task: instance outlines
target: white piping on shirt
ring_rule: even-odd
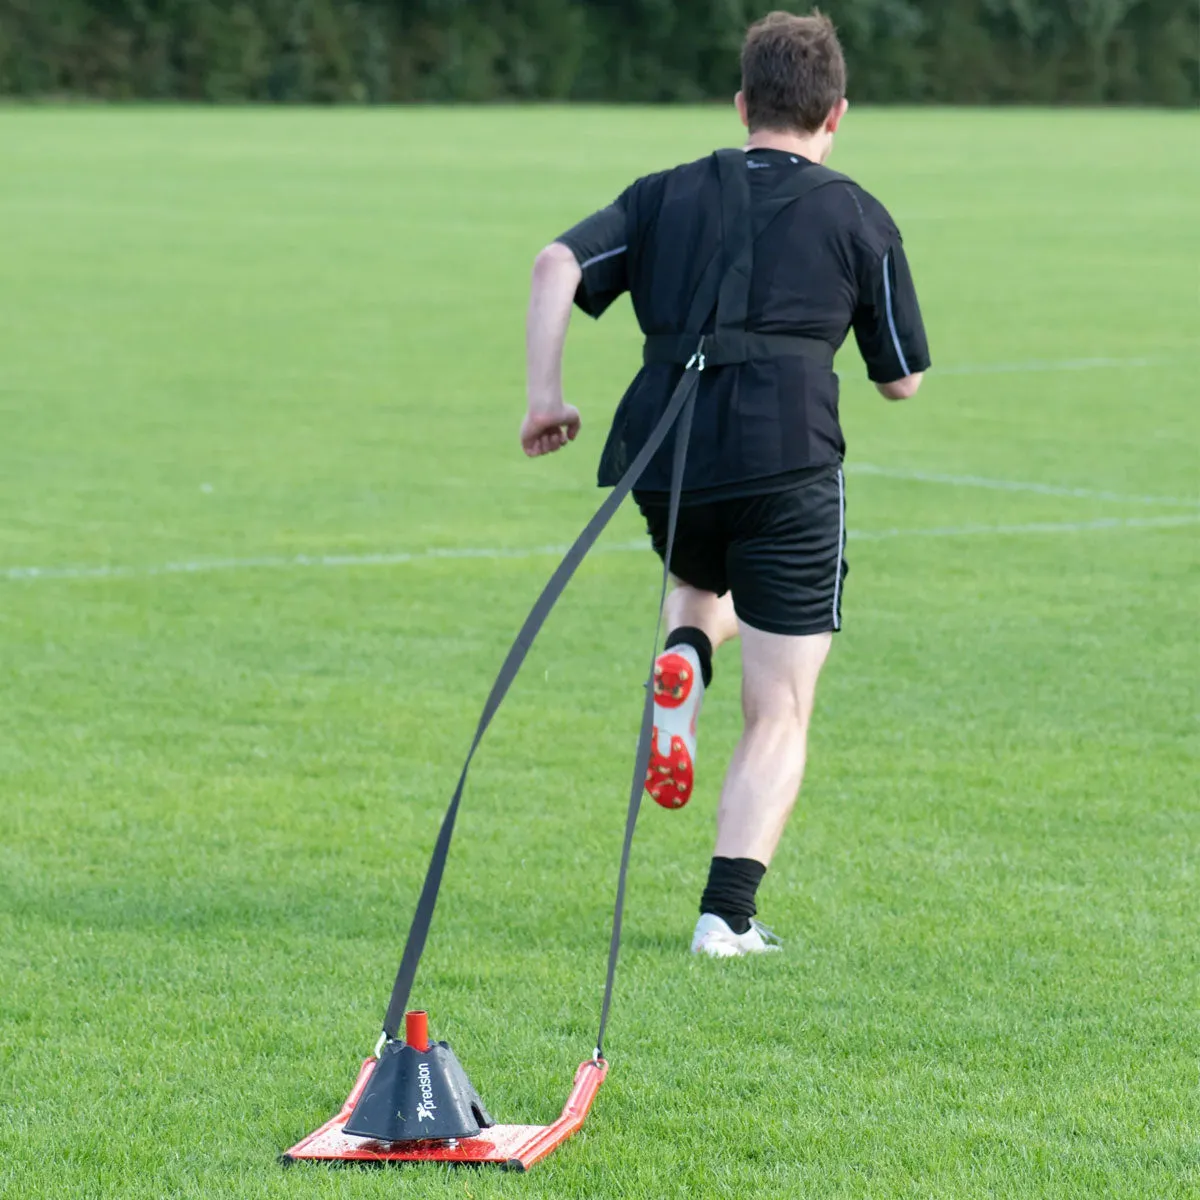
[[[589,267],[622,253],[627,250],[627,245],[623,245],[615,249],[596,255],[580,264],[581,271]]]
[[[889,276],[890,260],[890,251],[884,254],[883,267],[883,278],[884,282],[886,315],[895,350],[897,354],[903,376],[907,377],[910,373],[909,368],[898,337],[893,310]]]

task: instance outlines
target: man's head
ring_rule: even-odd
[[[815,9],[811,15],[802,17],[783,12],[772,12],[749,28],[741,53],[742,88],[737,97],[738,109],[751,134],[769,132],[804,137],[827,133],[832,135],[845,110],[846,68],[842,50],[832,21]]]

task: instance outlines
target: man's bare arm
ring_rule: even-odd
[[[571,249],[560,243],[552,243],[538,254],[534,263],[526,330],[528,411],[521,428],[521,442],[526,455],[535,457],[556,451],[575,438],[581,428],[578,410],[562,401],[562,358],[574,297],[583,275]]]
[[[909,398],[915,395],[920,386],[923,379],[924,372],[917,372],[892,382],[886,383],[877,383],[876,386],[881,395],[890,400],[901,400]]]

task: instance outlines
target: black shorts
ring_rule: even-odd
[[[738,617],[754,629],[795,637],[839,630],[842,587],[848,568],[845,558],[845,499],[842,469],[833,467],[828,473],[776,492],[681,506],[670,569],[677,580],[721,595],[730,590]],[[659,558],[665,557],[668,511],[665,498],[640,496],[638,502]]]

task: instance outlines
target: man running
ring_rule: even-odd
[[[718,645],[741,637],[744,729],[725,778],[717,818],[716,843],[691,949],[721,958],[776,949],[776,940],[755,921],[756,894],[799,793],[817,680],[841,620],[845,535],[844,447],[832,355],[852,329],[872,382],[891,401],[913,396],[930,362],[919,306],[898,230],[882,205],[853,182],[823,167],[846,110],[844,57],[831,21],[817,12],[806,18],[776,12],[749,28],[741,54],[742,86],[734,101],[749,134],[742,161],[725,152],[635,181],[619,198],[548,245],[535,260],[527,327],[528,409],[520,436],[531,458],[559,450],[579,434],[580,413],[562,399],[561,360],[573,303],[595,318],[627,290],[646,340],[644,362],[617,411],[600,464],[600,486],[614,485],[660,418],[695,347],[681,338],[719,280],[721,302],[698,315],[709,332],[720,304],[737,313],[737,351],[709,365],[699,377],[666,609],[668,637],[655,667],[655,728],[646,790],[661,806],[681,808],[694,790],[696,723]],[[665,556],[672,434],[641,477],[634,493],[659,556]]]

